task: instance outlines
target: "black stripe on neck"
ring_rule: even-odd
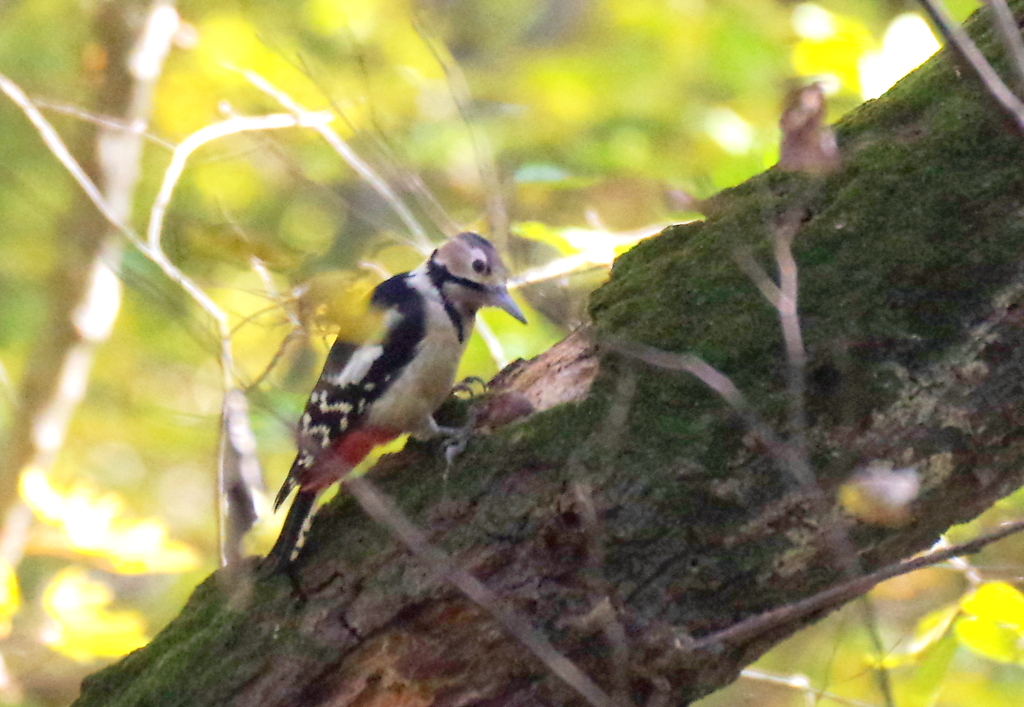
[[[454,283],[472,290],[483,292],[487,290],[487,286],[469,279],[454,275],[448,270],[446,266],[437,263],[435,259],[436,251],[430,257],[428,261],[428,273],[432,281],[440,289],[441,284],[448,282]]]
[[[444,309],[456,331],[458,341],[462,343],[465,335],[463,318],[446,294],[443,285],[448,281],[474,289],[481,290],[487,289],[484,286],[464,278],[458,277],[451,274],[446,267],[437,263],[432,254],[427,263],[427,272],[429,279],[441,298]]]

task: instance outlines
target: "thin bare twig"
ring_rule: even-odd
[[[587,616],[588,622],[599,626],[611,651],[610,668],[614,699],[620,704],[627,704],[629,700],[629,667],[630,647],[626,630],[619,618],[612,594],[612,587],[601,575],[604,558],[602,543],[602,528],[590,485],[582,482],[573,482],[570,487],[575,506],[579,511],[587,543],[587,566],[599,579],[587,583],[595,586],[591,590],[593,606]],[[625,420],[616,421],[615,417],[624,417],[628,410],[628,403],[620,413],[614,409],[601,427],[623,427]],[[635,377],[628,373],[619,384],[620,392],[625,388],[629,389],[627,398],[631,398],[635,392]]]
[[[745,668],[740,673],[741,678],[785,687],[802,692],[812,698],[814,705],[823,698],[850,707],[876,707],[872,704],[853,699],[840,696],[830,692],[812,687],[806,675],[797,675],[783,676],[766,673],[757,669]]]
[[[30,99],[35,106],[51,111],[76,118],[82,121],[102,127],[120,131],[137,133],[143,138],[170,151],[175,148],[175,144],[153,133],[144,130],[140,131],[136,125],[129,121],[95,113],[74,105],[62,103],[33,95]]]
[[[445,74],[450,94],[468,134],[486,199],[490,234],[498,249],[504,252],[507,248],[510,222],[507,208],[502,193],[502,186],[492,147],[485,133],[477,129],[470,114],[472,94],[464,73],[446,48],[425,25],[425,19],[421,14],[414,19],[414,28]]]
[[[292,127],[314,127],[334,119],[328,112],[295,114],[285,113],[253,117],[234,117],[203,128],[188,137],[176,147],[152,208],[145,241],[124,221],[66,147],[56,130],[13,81],[0,73],[0,89],[17,105],[36,128],[44,142],[82,189],[106,220],[146,257],[160,268],[166,276],[184,290],[190,297],[215,323],[220,341],[220,359],[225,393],[238,388],[234,371],[234,360],[231,345],[231,331],[228,316],[201,287],[174,264],[162,249],[161,236],[164,217],[171,198],[189,157],[200,147],[214,139],[241,132]],[[222,522],[222,541],[225,537],[226,523]]]
[[[255,494],[263,489],[262,472],[256,452],[257,444],[251,427],[247,401],[243,389],[233,388],[225,392],[222,403],[220,446],[218,457],[220,556],[222,566],[236,565],[242,559],[242,539],[258,517]]]
[[[806,457],[806,417],[804,405],[806,385],[805,372],[807,357],[802,337],[798,311],[798,268],[792,252],[792,243],[799,224],[796,209],[782,217],[782,221],[773,227],[774,243],[774,253],[779,273],[779,284],[775,283],[747,249],[738,249],[734,255],[734,260],[778,313],[785,343],[787,362],[787,389],[790,411],[790,443],[795,449],[796,454]]]
[[[13,410],[17,407],[17,398],[13,388],[12,383],[6,368],[2,361],[0,361],[0,395],[8,406]]]
[[[523,617],[506,609],[498,596],[465,570],[455,564],[447,554],[429,543],[426,537],[394,504],[391,500],[364,477],[350,477],[344,481],[344,488],[353,495],[367,514],[399,540],[440,579],[455,586],[472,601],[492,615],[515,638],[551,671],[595,707],[617,707],[612,699],[568,658],[560,652]]]
[[[59,269],[64,286],[53,294],[54,310],[47,325],[45,354],[33,358],[22,379],[22,395],[3,463],[7,468],[0,489],[0,514],[4,524],[0,539],[5,559],[14,566],[20,558],[31,517],[18,498],[18,480],[25,469],[49,470],[63,445],[70,422],[86,392],[96,348],[109,338],[119,314],[122,286],[117,274],[124,243],[87,209],[79,218],[84,226],[78,236],[78,246]],[[21,109],[47,145],[84,189],[87,196],[118,231],[130,216],[140,169],[143,133],[147,124],[153,91],[171,44],[171,37],[180,24],[171,0],[153,0],[137,38],[129,35],[122,12],[113,9],[106,20],[120,26],[106,37],[104,49],[110,57],[105,76],[109,84],[125,94],[124,117],[128,130],[101,126],[96,132],[93,153],[102,189],[94,183],[76,161],[53,128],[19,86],[0,74],[0,89]],[[105,100],[104,107],[112,108],[114,104]]]
[[[963,557],[954,557],[949,559],[949,566],[960,572],[971,586],[973,589],[979,586],[985,581],[980,572],[970,561]],[[946,548],[952,545],[944,534],[936,544],[936,549]]]
[[[495,334],[493,330],[481,316],[476,319],[476,328],[485,344],[492,359],[500,371],[510,362],[499,337]]]
[[[774,459],[801,484],[813,484],[815,479],[805,455],[778,437],[772,428],[762,420],[748,400],[729,378],[696,355],[690,354],[678,354],[631,342],[617,341],[604,341],[601,345],[620,353],[637,358],[651,365],[666,369],[687,372],[695,376],[727,402],[740,416],[749,429],[760,438],[770,456]]]
[[[993,11],[995,24],[1003,44],[1011,58],[1011,64],[1017,73],[1018,89],[1024,85],[1024,47],[1018,23],[1012,11],[1005,0],[983,0]]]
[[[369,71],[362,51],[357,51],[355,57],[368,101],[370,121],[373,129],[369,133],[372,137],[379,159],[390,173],[389,178],[399,183],[411,193],[436,228],[446,235],[451,236],[459,232],[459,227],[416,172],[406,167],[386,138],[377,116],[376,103],[372,98],[372,91]],[[356,132],[357,128],[325,88],[301,54],[298,58],[297,68],[314,84],[336,113],[351,131]],[[355,44],[359,44],[354,35],[349,38]],[[351,35],[351,28],[345,28]]]
[[[147,231],[147,243],[151,251],[155,252],[161,249],[160,241],[164,219],[171,197],[188,159],[198,148],[216,139],[243,132],[296,127],[307,127],[319,130],[335,118],[330,112],[316,112],[284,113],[250,117],[246,116],[234,116],[222,121],[204,127],[191,134],[175,148],[152,208]]]
[[[327,124],[313,126],[321,136],[357,174],[367,182],[392,208],[413,235],[416,247],[425,254],[433,250],[433,246],[425,231],[406,205],[380,175],[365,161]],[[233,69],[240,73],[255,87],[298,116],[307,115],[311,113],[287,94],[277,88],[259,74],[249,70]]]
[[[805,373],[807,358],[802,336],[798,310],[798,269],[792,250],[792,244],[799,227],[802,209],[791,209],[774,228],[774,252],[779,271],[779,298],[777,307],[787,352],[787,383],[790,411],[790,443],[801,457],[806,457],[806,429],[805,398],[806,382]]]
[[[606,268],[612,265],[615,255],[614,248],[590,249],[556,259],[545,264],[522,272],[510,279],[508,287],[513,289],[578,273],[595,268]],[[633,230],[611,234],[615,236],[614,243],[616,247],[630,246],[656,235],[672,224],[666,223],[657,223]],[[686,221],[682,223],[690,223],[693,221]]]
[[[56,131],[23,91],[5,75],[0,72],[0,90],[21,109],[23,113],[36,129],[45,144],[79,185],[106,220],[136,246],[141,247],[142,243],[137,234],[112,212],[100,190],[73,157]]]
[[[1016,124],[1019,130],[1024,134],[1024,104],[1005,84],[985,58],[977,46],[960,26],[952,20],[939,0],[918,0],[923,8],[939,29],[949,44],[974,70],[989,93],[1004,111]]]
[[[768,302],[777,309],[780,307],[782,294],[778,285],[773,281],[765,270],[754,258],[749,248],[738,248],[734,254],[734,260],[740,268],[755,285]]]
[[[310,113],[299,114],[285,113],[251,117],[234,116],[200,129],[187,137],[175,149],[151,209],[146,242],[138,247],[171,278],[179,284],[216,324],[220,341],[220,360],[225,396],[222,408],[221,442],[218,460],[218,519],[220,559],[224,567],[241,557],[241,538],[255,520],[255,503],[252,497],[262,482],[254,451],[248,449],[248,439],[251,434],[244,393],[237,380],[231,341],[232,333],[228,316],[201,287],[174,265],[162,249],[161,239],[165,215],[176,186],[191,155],[202,146],[216,139],[237,133],[294,127],[310,127],[315,129],[333,120],[334,116],[330,112]]]
[[[875,655],[873,663],[870,668],[878,689],[882,695],[886,707],[896,707],[889,670],[885,667],[883,659],[887,652],[879,630],[879,624],[875,606],[870,597],[866,594],[860,597],[859,604],[863,614],[863,618],[867,634]]]
[[[215,139],[236,133],[293,127],[309,127],[315,129],[334,118],[329,112],[296,114],[286,113],[249,117],[236,116],[205,127],[188,136],[175,150],[151,210],[146,243],[138,243],[137,247],[169,277],[187,292],[190,296],[216,323],[221,343],[221,362],[225,391],[233,389],[236,385],[230,339],[231,331],[227,315],[201,287],[174,265],[162,250],[161,237],[163,222],[171,197],[188,159],[199,147]]]
[[[883,581],[950,560],[954,557],[976,553],[988,545],[1011,535],[1024,531],[1024,520],[1005,524],[997,530],[962,544],[926,553],[910,559],[890,565],[871,573],[831,587],[805,599],[751,617],[722,630],[703,637],[690,646],[689,650],[716,650],[723,644],[741,644],[784,624],[792,623],[809,616],[838,606],[866,592]]]
[[[240,326],[274,310],[281,310],[292,327],[275,351],[270,361],[256,377],[245,386],[246,393],[255,389],[266,379],[282,360],[287,349],[302,333],[302,324],[294,309],[288,304],[295,301],[295,297],[286,298],[281,295],[274,284],[272,277],[262,260],[254,256],[250,261],[253,269],[263,283],[265,294],[275,305],[265,308],[241,321],[233,331],[237,330]]]

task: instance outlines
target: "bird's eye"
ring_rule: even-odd
[[[473,260],[472,266],[473,270],[477,273],[483,273],[487,268],[486,263],[482,260]]]

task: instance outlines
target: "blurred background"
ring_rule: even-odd
[[[787,91],[812,79],[823,83],[832,120],[881,93],[940,46],[914,3],[900,0],[759,0],[185,0],[175,5],[124,0],[0,0],[0,72],[20,87],[105,191],[123,221],[145,235],[155,205],[167,207],[149,257],[109,229],[7,90],[0,100],[0,532],[0,705],[67,705],[83,676],[145,643],[180,610],[193,587],[218,566],[217,473],[224,385],[246,392],[233,443],[247,475],[261,467],[270,493],[276,491],[294,455],[292,429],[335,334],[354,339],[367,329],[360,304],[375,283],[418,264],[434,242],[465,228],[487,233],[508,254],[529,328],[498,312],[485,312],[460,373],[488,378],[510,361],[542,352],[584,319],[586,294],[603,280],[613,257],[668,224],[698,217],[699,201],[776,163],[779,116]],[[1021,578],[1023,543],[1008,539],[975,558],[976,564],[933,568],[893,581],[778,648],[706,705],[886,704],[917,705],[1020,705],[1024,694],[1024,598],[1012,584]],[[207,127],[241,118],[289,112],[280,100],[331,113],[334,146],[313,128],[246,130],[213,139]],[[247,553],[265,553],[280,526],[261,495],[255,502],[261,518],[245,540]],[[1023,511],[1024,498],[1011,498],[949,538],[960,541]],[[190,139],[196,144],[173,191],[161,193],[162,181]],[[945,3],[961,21],[979,5],[972,0]],[[363,160],[355,170],[346,150]]]

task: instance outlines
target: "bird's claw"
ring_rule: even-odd
[[[449,437],[443,444],[445,458],[447,468],[451,468],[456,457],[462,453],[467,445],[469,440],[469,434],[466,434]]]
[[[471,409],[469,418],[464,426],[458,427],[439,427],[438,431],[444,438],[441,444],[446,462],[446,468],[450,470],[456,458],[464,451],[472,436],[475,422],[475,415]]]

